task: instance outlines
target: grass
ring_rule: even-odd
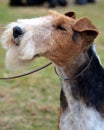
[[[8,81],[0,81],[0,130],[53,130],[57,130],[57,124],[58,114],[59,104],[60,82],[59,78],[57,76],[54,72],[54,67],[52,66],[36,74],[19,79],[12,80]],[[103,0],[99,0],[96,4],[88,4],[84,6],[78,6],[71,4],[64,8],[60,7],[55,8],[55,10],[61,13],[67,12],[71,10],[75,11],[77,14],[77,18],[79,18],[85,16],[90,17],[91,19],[99,29],[100,33],[96,40],[95,40],[97,48],[97,50],[100,56],[103,66],[104,64],[104,53],[103,55],[104,49],[104,38],[103,34],[104,30],[104,15],[102,14],[104,11],[104,4]],[[13,8],[15,7],[10,8],[7,3],[9,2],[6,0],[1,0],[0,3],[0,32],[2,32],[4,26],[8,23],[17,19],[22,18],[29,18],[33,17],[42,16],[48,14],[48,9],[45,4],[44,7],[29,7],[21,8],[23,7]],[[0,76],[8,76],[8,73],[5,69],[4,62],[5,55],[5,51],[0,47]],[[27,71],[29,71],[47,62],[47,60],[43,59],[41,59],[36,61],[29,67]]]

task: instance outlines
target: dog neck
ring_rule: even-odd
[[[85,52],[76,58],[76,61],[69,65],[68,64],[62,68],[56,66],[56,70],[59,76],[61,77],[62,81],[62,85],[61,102],[61,114],[62,112],[61,118],[60,129],[63,130],[63,129],[66,130],[94,130],[92,129],[98,130],[102,130],[104,129],[104,125],[103,124],[102,129],[99,125],[99,124],[101,120],[101,126],[104,122],[103,120],[104,112],[104,102],[103,104],[104,98],[104,78],[103,80],[104,75],[104,71],[99,62],[98,58],[95,53],[92,46],[91,46],[87,52]],[[93,59],[91,62],[90,66],[80,75],[75,79],[71,79],[70,81],[70,77],[72,77],[76,75],[78,73],[85,68],[86,65],[88,65],[90,60],[93,55]],[[92,120],[92,124],[90,127],[89,123],[89,120]],[[64,79],[68,79],[69,77],[69,81]],[[96,126],[95,124],[96,122]]]
[[[68,79],[72,80],[76,79],[74,78],[78,76],[76,75],[80,75],[80,73],[82,73],[85,69],[86,71],[90,63],[91,62],[89,57],[88,56],[87,52],[83,52],[85,53],[80,54],[76,57],[72,59],[71,59],[66,63],[68,64],[66,64],[62,67],[60,67],[56,65],[56,71],[58,75],[59,75],[62,80],[68,80]]]

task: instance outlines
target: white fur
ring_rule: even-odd
[[[74,100],[70,92],[72,90],[68,90],[70,89],[70,87],[67,83],[63,81],[64,82],[63,85],[64,85],[63,87],[66,98],[68,103],[68,107],[66,111],[62,114],[60,122],[60,130],[104,130],[104,120],[101,116],[97,111],[90,107],[89,108],[84,105],[81,101],[78,101]]]
[[[6,50],[7,48],[6,60],[6,64],[7,68],[12,69],[12,70],[15,69],[21,68],[21,67],[26,65],[27,64],[32,60],[34,56],[38,54],[41,55],[45,53],[48,49],[46,44],[49,44],[51,39],[52,27],[52,16],[46,16],[48,17],[43,17],[31,19],[22,19],[12,23],[7,26],[6,29],[3,34],[1,39],[2,43],[2,45]],[[18,26],[21,27],[24,31],[24,35],[17,39],[14,39],[13,34],[13,27],[16,27],[14,26]],[[15,41],[19,41],[19,46],[16,46]]]
[[[93,44],[93,50],[99,61],[101,65],[102,64],[99,56],[96,50],[96,46],[97,45]]]

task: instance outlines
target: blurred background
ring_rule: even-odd
[[[35,74],[33,74],[29,76],[18,79],[13,80],[3,81],[0,80],[0,130],[53,130],[57,130],[59,105],[60,105],[59,100],[61,84],[60,80],[56,74],[55,74],[53,65],[44,70]],[[3,30],[4,30],[5,25],[9,23],[18,19],[38,17],[39,16],[43,16],[48,14],[48,10],[51,9],[55,10],[61,13],[64,13],[70,11],[75,11],[77,14],[77,19],[86,16],[90,18],[98,28],[100,33],[99,34],[99,35],[95,41],[98,53],[101,59],[103,65],[104,67],[104,10],[104,0],[61,0],[57,1],[53,0],[49,1],[50,0],[35,0],[10,0],[12,1],[6,0],[0,0],[0,34],[1,36]],[[5,69],[5,50],[0,46],[0,77],[5,77],[11,75],[15,75],[18,73],[12,73]],[[29,66],[25,71],[26,72],[28,72],[48,62],[46,59],[42,58],[38,59]],[[19,74],[24,72],[17,72],[19,73]]]

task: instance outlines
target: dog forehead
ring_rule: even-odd
[[[75,23],[77,21],[73,19],[63,15],[64,16],[58,17],[60,18],[55,18],[52,23],[52,24],[57,25],[66,25],[68,27],[69,25],[69,27]]]
[[[51,10],[49,12],[50,14],[53,18],[53,23],[57,23],[56,24],[60,23],[61,25],[61,23],[64,24],[72,24],[76,22],[77,21],[70,16],[64,15],[66,14],[61,14],[55,11]]]
[[[46,25],[50,23],[51,23],[52,19],[52,16],[45,16],[43,17],[34,18],[28,19],[19,19],[18,18],[17,23],[25,25],[31,25],[29,26],[36,25],[44,25],[42,24]]]
[[[71,24],[75,23],[76,20],[73,19],[69,17],[62,14],[58,15],[54,14],[49,14],[48,16],[38,17],[38,18],[24,19],[18,19],[16,23],[22,26],[34,26],[32,25],[36,26],[40,26],[42,25],[46,26],[60,23],[61,24]]]

